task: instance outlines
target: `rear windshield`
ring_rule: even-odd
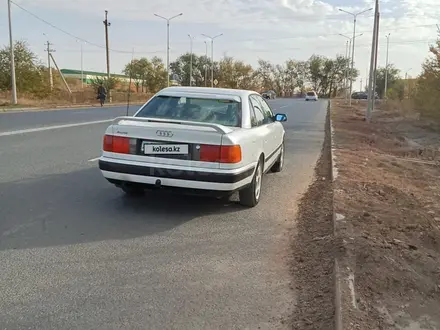
[[[315,96],[315,93],[313,92],[307,92],[307,96]]]
[[[231,100],[208,99],[200,98],[165,96],[161,95],[155,97],[140,110],[136,117],[144,117],[165,119],[190,121],[212,123],[228,126],[237,127],[241,126],[241,103]]]

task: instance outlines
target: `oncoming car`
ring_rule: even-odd
[[[201,87],[168,87],[158,92],[133,115],[115,118],[104,134],[103,149],[99,162],[99,168],[106,179],[130,195],[142,194],[147,188],[168,188],[223,197],[238,191],[241,204],[250,207],[257,205],[261,195],[263,174],[269,171],[278,172],[283,169],[285,147],[284,143],[285,131],[281,122],[288,120],[285,114],[274,115],[270,107],[258,93],[252,91]]]
[[[312,100],[316,101],[318,100],[318,96],[316,92],[314,91],[310,91],[306,93],[305,101],[306,100],[307,101]]]
[[[272,90],[268,90],[270,91],[266,91],[261,94],[261,96],[265,99],[276,99],[276,93]]]

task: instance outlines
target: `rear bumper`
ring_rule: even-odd
[[[99,168],[104,177],[110,182],[118,185],[127,182],[142,184],[148,187],[164,188],[169,187],[184,189],[213,191],[228,192],[232,192],[240,189],[251,183],[255,168],[255,165],[241,169],[212,171],[214,170],[191,170],[168,167],[168,168],[158,167],[158,164],[141,164],[138,162],[123,161],[101,157],[99,161]]]

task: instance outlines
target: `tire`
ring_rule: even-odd
[[[125,195],[132,196],[140,196],[144,195],[145,191],[141,186],[139,186],[131,184],[123,184],[121,187],[122,191],[127,194]]]
[[[280,172],[283,170],[284,162],[285,146],[283,141],[281,148],[281,151],[278,159],[273,165],[271,169],[271,172],[278,173],[276,172]]]
[[[261,195],[261,191],[263,175],[263,162],[260,158],[254,176],[250,185],[243,189],[239,191],[239,196],[240,204],[247,207],[255,207],[259,203]]]

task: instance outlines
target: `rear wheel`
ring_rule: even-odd
[[[258,164],[252,181],[250,185],[243,189],[239,191],[239,196],[240,202],[243,206],[252,207],[256,206],[259,202],[261,194],[262,183],[263,175],[263,163],[261,159]]]
[[[145,192],[145,190],[141,187],[137,185],[128,183],[121,185],[121,188],[127,195],[132,196],[142,196]]]
[[[271,169],[272,172],[281,172],[283,168],[284,164],[284,150],[285,152],[284,141],[281,147],[280,154],[277,161],[274,164]]]

